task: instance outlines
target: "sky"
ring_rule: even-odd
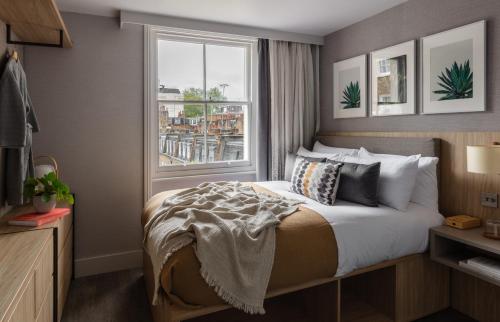
[[[190,87],[203,88],[203,44],[168,41],[166,40],[160,40],[158,44],[158,70],[159,84],[164,85],[168,88],[178,88],[181,92],[185,89]],[[206,45],[206,56],[207,90],[213,87],[218,87],[222,92],[223,88],[219,84],[228,84],[223,91],[228,100],[235,101],[246,100],[245,93],[245,52],[244,48],[225,46]]]

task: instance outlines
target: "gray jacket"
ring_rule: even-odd
[[[5,195],[0,197],[2,204],[5,200],[11,205],[19,205],[23,203],[23,187],[26,177],[34,175],[34,167],[32,153],[32,132],[38,132],[39,128],[27,87],[26,75],[20,63],[13,59],[9,59],[0,78],[0,146],[3,150],[3,154],[5,158],[5,166],[0,183],[4,186]]]

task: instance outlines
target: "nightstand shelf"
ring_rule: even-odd
[[[467,230],[461,230],[446,226],[442,226],[431,229],[431,259],[454,269],[470,275],[495,285],[500,286],[500,280],[492,278],[487,275],[467,268],[459,265],[459,261],[477,256],[483,256],[500,260],[500,241],[486,238],[482,234],[485,228],[479,228]]]

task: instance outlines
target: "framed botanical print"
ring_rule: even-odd
[[[367,112],[366,58],[366,54],[357,57],[334,63],[333,66],[333,114],[335,119],[345,118],[366,117]]]
[[[469,112],[485,111],[486,83],[485,35],[486,21],[480,21],[475,23],[425,37],[421,39],[422,91],[422,113],[427,114]]]
[[[414,40],[373,52],[370,54],[371,59],[371,116],[378,116],[401,115],[415,114],[415,106],[416,92],[415,88],[416,78],[415,49],[415,41]]]

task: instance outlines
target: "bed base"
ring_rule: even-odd
[[[353,322],[361,319],[374,322],[409,322],[449,307],[449,269],[444,266],[430,260],[428,254],[416,254],[392,260],[358,270],[341,278],[331,278],[321,279],[271,292],[267,295],[266,300],[294,292],[300,296],[300,302],[308,313],[308,321],[327,322]],[[170,302],[163,294],[158,305],[150,305],[154,322],[179,322],[231,309],[231,305],[221,305],[192,309],[184,309]],[[144,274],[149,302],[151,303],[153,291],[153,276],[151,262],[148,254],[144,252]]]

